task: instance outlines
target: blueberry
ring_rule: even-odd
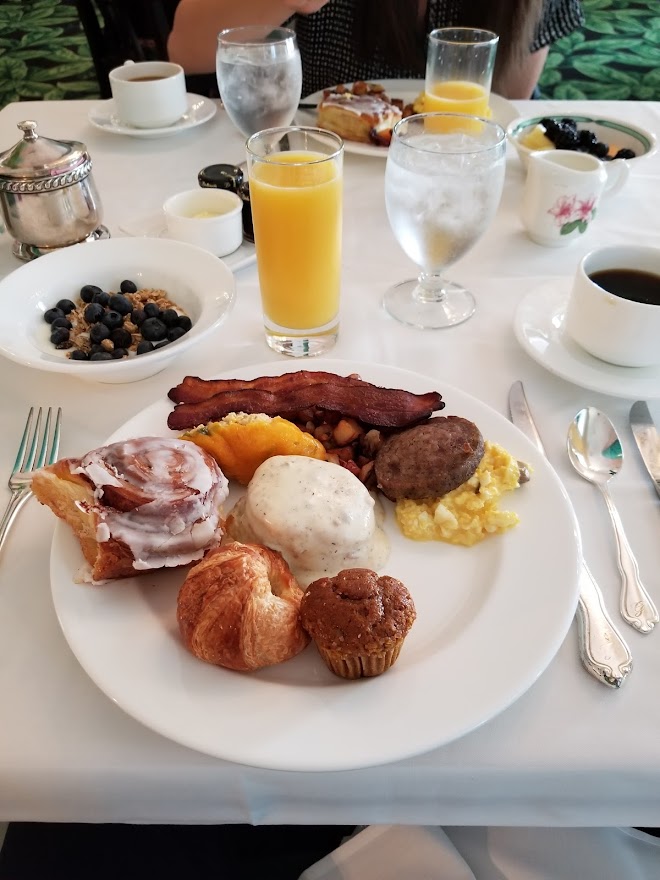
[[[57,347],[69,342],[69,330],[64,328],[56,328],[51,334],[50,339],[51,343]]]
[[[626,148],[622,148],[617,151],[614,157],[616,159],[632,159],[636,157],[636,155],[634,151],[630,149]]]
[[[104,340],[110,338],[110,329],[103,322],[98,322],[91,327],[90,332],[90,340],[94,343],[100,343]]]
[[[89,358],[87,353],[79,349],[75,349],[70,355],[71,360],[88,360]]]
[[[117,311],[110,309],[102,316],[101,322],[109,328],[109,330],[114,330],[123,326],[124,316]]]
[[[132,342],[132,335],[124,328],[120,328],[113,330],[110,337],[116,349],[117,348],[128,349]]]
[[[192,326],[192,321],[188,316],[182,315],[177,318],[177,326],[181,328],[186,332],[190,330]]]
[[[160,317],[161,311],[159,307],[156,303],[150,302],[144,306],[144,311],[147,318]]]
[[[179,327],[174,327],[169,329],[167,337],[170,342],[175,341],[187,333],[183,328]]]
[[[99,352],[95,352],[89,356],[89,361],[99,361],[108,360],[112,359],[112,353],[105,351],[101,351]]]
[[[153,351],[154,347],[151,341],[143,340],[137,344],[136,354],[141,355]]]
[[[140,326],[142,324],[146,317],[145,313],[143,309],[134,309],[131,313],[131,320],[136,326]]]
[[[105,350],[102,345],[98,344],[93,344],[90,348],[89,355],[90,355],[95,353],[104,352]]]
[[[94,324],[100,321],[105,314],[103,306],[98,303],[91,303],[85,308],[84,317],[88,324]]]
[[[159,341],[165,338],[167,334],[167,329],[164,323],[159,318],[153,317],[148,317],[143,323],[140,328],[143,339],[155,342]]]
[[[65,315],[69,313],[75,309],[75,303],[68,299],[61,299],[56,305]]]
[[[137,287],[133,281],[127,280],[123,280],[120,285],[120,289],[122,293],[133,293],[137,292]]]
[[[171,327],[176,326],[179,316],[175,309],[170,308],[163,311],[160,318],[167,327]]]
[[[52,308],[47,310],[44,314],[44,319],[47,323],[51,324],[55,319],[64,317],[64,313],[58,308]]]
[[[104,292],[98,286],[92,285],[86,285],[81,288],[80,292],[80,296],[83,302],[87,303],[91,303],[95,295]]]
[[[128,355],[127,349],[119,347],[115,347],[111,354],[113,359],[122,359]]]
[[[72,329],[72,324],[70,320],[64,316],[55,318],[51,323],[51,329],[60,328],[64,328],[68,330]]]
[[[129,299],[121,294],[115,294],[109,297],[108,307],[122,315],[127,315],[132,311],[133,305]]]
[[[165,338],[165,340],[158,342],[154,347],[154,349],[159,349],[169,344],[169,340]]]
[[[101,291],[94,295],[92,302],[99,304],[104,307],[108,305],[109,299],[109,293]]]

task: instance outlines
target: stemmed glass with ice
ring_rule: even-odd
[[[294,31],[288,28],[256,25],[223,30],[219,35],[216,62],[217,82],[224,107],[232,122],[246,137],[264,129],[289,125],[294,117],[301,97],[302,79],[301,59]]]
[[[445,279],[443,271],[467,252],[485,232],[498,208],[504,183],[506,144],[505,132],[497,123],[473,116],[444,113],[426,113],[405,118],[396,125],[388,152],[385,177],[385,195],[388,218],[396,238],[405,252],[422,270],[417,279],[396,284],[385,292],[383,303],[387,312],[404,323],[421,328],[440,328],[452,326],[469,318],[476,308],[472,293],[459,284]]]

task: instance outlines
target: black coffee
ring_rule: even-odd
[[[596,284],[605,290],[617,296],[631,301],[655,305],[660,305],[660,276],[646,271],[631,269],[608,269],[596,271],[588,276]]]
[[[136,82],[145,82],[152,81],[161,80],[168,77],[165,75],[148,75],[146,76],[132,77],[129,81]]]

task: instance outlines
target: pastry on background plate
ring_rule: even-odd
[[[79,458],[66,458],[35,472],[31,488],[37,499],[72,527],[90,569],[81,574],[81,579],[96,583],[190,563],[200,559],[206,550],[218,544],[222,536],[220,524],[221,506],[228,493],[228,483],[217,463],[203,450],[193,444],[177,439],[147,437],[114,443],[94,450]]]
[[[339,85],[333,90],[326,90],[318,108],[318,123],[319,127],[332,131],[347,140],[385,146],[389,145],[392,129],[402,117],[402,108],[385,94],[383,87],[373,83],[356,82],[351,89]]]
[[[345,569],[333,578],[322,578],[311,583],[303,597],[300,610],[302,625],[314,641],[321,656],[330,670],[341,678],[352,679],[378,676],[391,667],[397,659],[404,641],[416,617],[416,612],[412,598],[402,582],[390,576],[381,576],[369,569]]]

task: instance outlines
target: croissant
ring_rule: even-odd
[[[221,506],[228,493],[228,483],[218,465],[205,451],[194,445],[178,439],[148,437],[119,442],[91,451],[81,458],[63,459],[36,472],[32,481],[32,489],[38,500],[69,524],[79,541],[90,570],[80,578],[97,582],[130,576],[161,568],[183,565],[200,559],[206,550],[219,544],[222,534],[220,526]]]
[[[179,592],[177,603],[177,618],[183,643],[196,657],[209,663],[240,671],[254,670],[282,662],[295,656],[307,646],[309,638],[300,624],[299,609],[303,592],[280,553],[259,545],[230,542],[208,553],[206,557],[191,569]]]

